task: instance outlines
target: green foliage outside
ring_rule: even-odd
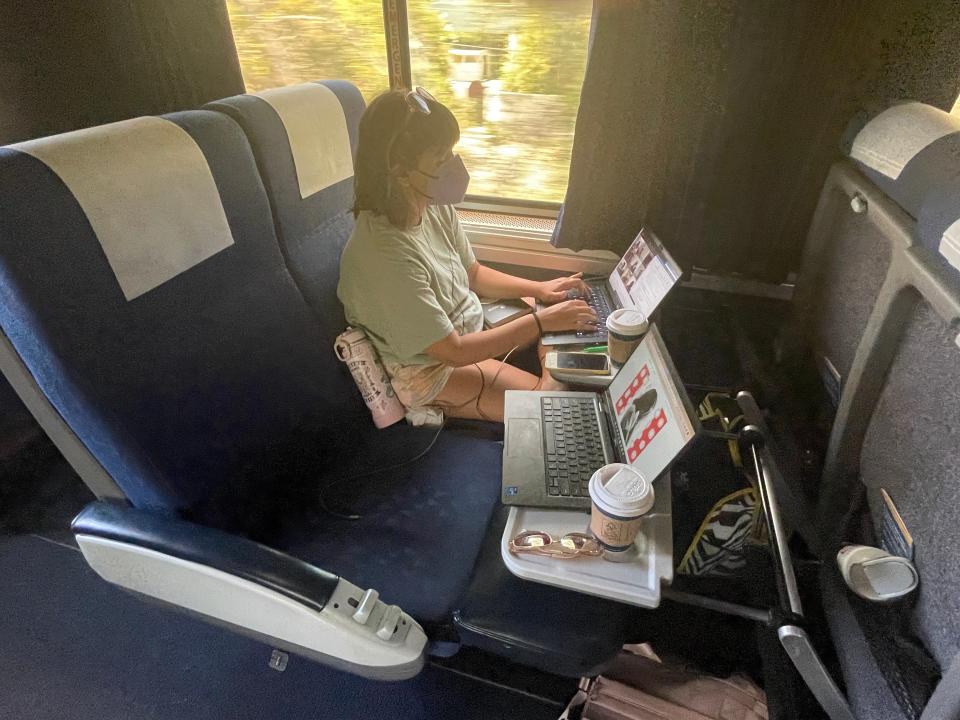
[[[423,85],[453,110],[461,124],[462,137],[459,149],[472,175],[471,194],[550,201],[562,201],[566,187],[575,118],[585,64],[592,0],[528,0],[515,2],[434,0],[408,0],[412,70],[415,84]],[[347,78],[359,87],[367,102],[389,86],[381,0],[226,0],[248,92],[318,79]]]

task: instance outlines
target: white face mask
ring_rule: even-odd
[[[455,154],[438,167],[435,175],[416,170],[428,178],[426,192],[416,191],[427,198],[432,205],[442,205],[455,204],[463,201],[469,183],[470,177],[460,156]]]

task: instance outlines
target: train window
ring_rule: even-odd
[[[389,85],[381,0],[343,0],[328,2],[317,0],[226,0],[247,92],[251,92],[320,79],[347,79],[357,85],[367,101]]]
[[[459,149],[471,173],[470,195],[511,201],[518,206],[533,201],[560,203],[566,190],[576,114],[586,61],[592,0],[524,0],[516,2],[485,2],[481,0],[407,0],[408,36],[413,82],[423,86],[452,108],[461,123],[462,135]],[[323,78],[344,78],[356,83],[368,101],[389,85],[382,0],[226,0],[247,90],[253,91]]]
[[[561,203],[566,190],[576,114],[585,67],[593,0],[526,0],[519,2],[498,2],[450,0],[408,0],[409,41],[413,82],[427,88],[456,113],[462,128],[459,150],[471,173],[470,195]]]

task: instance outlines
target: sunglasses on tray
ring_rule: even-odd
[[[558,539],[544,531],[523,531],[509,541],[509,551],[515,554],[530,553],[543,555],[559,559],[572,559],[580,557],[595,557],[601,555],[602,549],[598,542],[592,537],[584,533],[575,532],[567,533]]]

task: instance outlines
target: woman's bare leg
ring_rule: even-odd
[[[487,420],[499,422],[503,422],[504,412],[504,393],[508,390],[528,390],[540,389],[542,379],[532,374],[506,363],[491,359],[476,364],[454,369],[444,388],[433,403],[442,407],[446,415],[450,417]]]
[[[538,342],[538,356],[541,368],[541,376],[539,377],[496,359],[489,359],[476,364],[454,369],[444,388],[434,401],[435,405],[442,407],[447,416],[452,417],[503,422],[504,410],[504,393],[508,390],[540,390],[549,391],[566,390],[567,386],[553,379],[544,364],[547,347]],[[535,299],[523,298],[526,302],[535,308]]]

